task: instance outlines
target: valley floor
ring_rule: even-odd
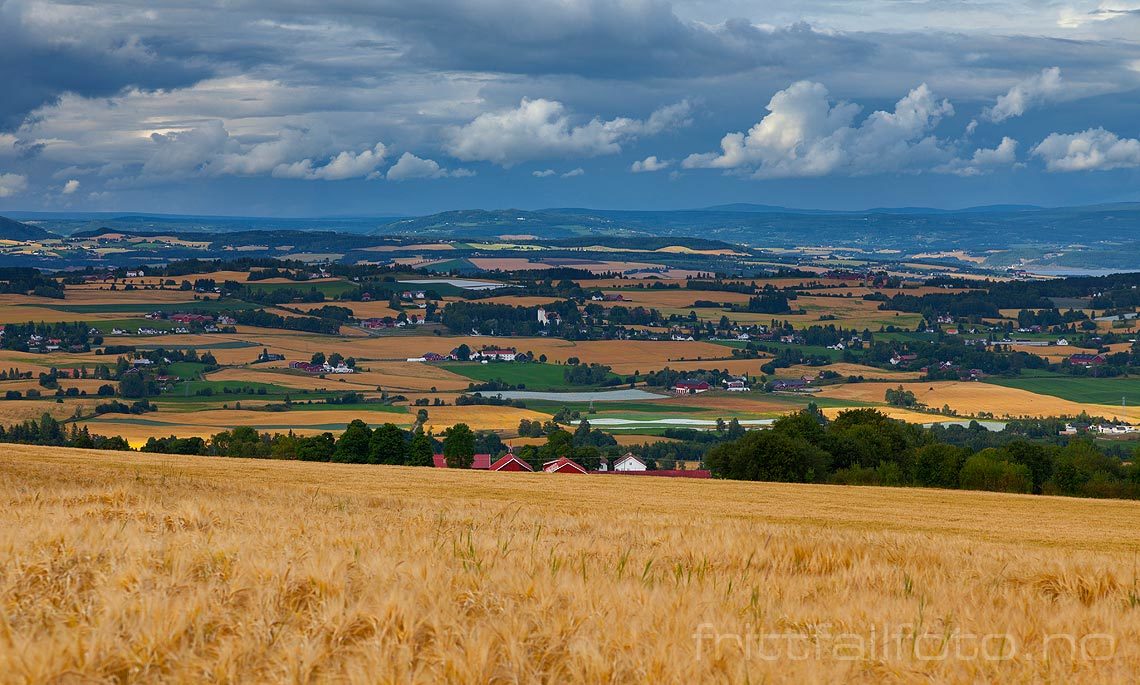
[[[0,682],[488,682],[912,681],[1003,682],[1129,681],[1140,668],[1140,603],[1135,526],[1140,503],[945,491],[651,479],[614,475],[556,476],[98,452],[5,445],[0,470]]]

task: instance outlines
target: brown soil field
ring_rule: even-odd
[[[13,682],[432,682],[1128,682],[1140,668],[1140,615],[1135,611],[1138,503],[914,489],[818,486],[602,476],[581,477],[116,453],[12,446],[1,455],[0,565],[0,607],[6,620],[0,670]]]
[[[556,267],[542,262],[533,262],[526,258],[516,257],[473,257],[468,259],[479,268],[487,270],[499,270],[522,271],[546,270]]]

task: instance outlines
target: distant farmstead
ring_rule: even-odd
[[[699,381],[690,379],[676,382],[672,388],[673,393],[680,395],[689,395],[702,393],[710,390],[710,384],[705,381]]]
[[[1087,367],[1103,365],[1106,361],[1105,357],[1099,354],[1075,354],[1068,357],[1067,363],[1073,366],[1082,366]]]
[[[500,361],[515,361],[519,356],[516,348],[498,348],[488,347],[471,354],[471,358],[477,360]]]

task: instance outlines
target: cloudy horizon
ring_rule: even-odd
[[[854,6],[837,0],[750,2],[743,0],[565,0],[522,4],[505,0],[332,0],[315,9],[302,2],[74,1],[0,0],[0,69],[8,96],[0,101],[0,211],[111,211],[280,216],[393,215],[478,207],[690,208],[738,201],[830,210],[904,206],[960,207],[1000,203],[1067,205],[1140,200],[1140,2],[1023,0],[874,0]]]

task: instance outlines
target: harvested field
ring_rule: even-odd
[[[85,398],[70,398],[61,403],[56,402],[54,398],[46,398],[35,400],[6,400],[0,401],[0,425],[10,425],[28,420],[39,420],[44,413],[48,413],[55,418],[61,420],[68,419],[75,415],[77,408],[84,414],[90,413],[98,402],[103,400],[92,397]],[[0,391],[8,389],[6,385],[0,385]]]
[[[346,302],[292,303],[289,307],[304,311],[309,311],[330,305],[341,306],[350,309],[356,318],[372,318],[395,317],[399,315],[400,311],[391,309],[386,298],[369,302],[345,301]]]
[[[805,376],[814,377],[822,371],[832,371],[845,377],[852,376],[860,376],[869,380],[897,380],[901,382],[917,380],[924,375],[919,371],[900,371],[886,370],[854,363],[836,362],[823,367],[816,367],[804,365],[792,366],[779,371],[779,376],[796,377]]]
[[[1140,671],[1140,616],[1131,606],[1133,566],[1140,547],[1131,531],[1140,504],[1129,502],[904,489],[835,487],[596,476],[580,477],[111,453],[14,446],[0,456],[6,477],[0,489],[9,506],[0,511],[0,591],[8,648],[0,651],[0,670],[17,682],[106,681],[130,672],[137,681],[207,682],[222,674],[234,682],[304,681],[371,682],[630,682],[841,682],[1120,682]]]
[[[270,349],[294,351],[290,359],[306,358],[316,351],[336,351],[365,360],[401,361],[430,352],[445,354],[462,343],[474,350],[487,346],[511,347],[538,355],[545,354],[551,362],[560,363],[573,356],[584,362],[609,364],[619,373],[631,373],[635,370],[647,371],[662,368],[678,360],[703,360],[731,358],[731,349],[714,343],[666,341],[570,341],[554,338],[520,338],[461,336],[390,335],[343,342],[314,336],[311,340],[295,336],[289,340],[278,340]]]
[[[986,383],[938,381],[900,384],[907,390],[914,392],[917,399],[933,409],[948,405],[962,415],[971,416],[986,411],[998,418],[1065,416],[1074,416],[1086,411],[1094,416],[1115,417],[1132,422],[1140,419],[1140,407],[1118,407],[1077,403],[1059,398]],[[891,386],[884,384],[851,384],[825,387],[820,396],[879,403],[884,401],[885,390]]]
[[[681,371],[712,370],[725,370],[734,375],[743,375],[756,376],[761,373],[760,367],[770,355],[762,355],[762,357],[754,359],[724,359],[693,361],[677,361],[669,362],[665,365],[672,370]]]
[[[106,414],[83,422],[94,433],[123,436],[133,447],[142,444],[147,438],[173,435],[206,437],[237,426],[250,426],[269,433],[293,431],[304,435],[330,431],[338,435],[353,419],[360,419],[373,426],[389,422],[407,427],[414,422],[416,407],[367,408],[361,407],[341,409],[320,405],[309,408],[299,404],[288,412],[270,412],[247,409],[204,409],[182,412],[170,407],[158,412],[137,416]],[[511,407],[475,406],[444,406],[440,407],[422,407],[429,412],[428,428],[438,433],[456,423],[466,423],[476,430],[515,431],[521,419],[546,421],[550,418],[547,414]],[[51,403],[44,402],[40,409],[25,418],[37,418]],[[247,401],[242,406],[256,406],[259,401]],[[0,410],[9,402],[0,403]],[[68,408],[74,411],[74,403]]]
[[[398,245],[383,245],[364,248],[362,251],[375,252],[419,251],[446,251],[455,250],[454,245],[447,243],[424,243],[422,244]]]

